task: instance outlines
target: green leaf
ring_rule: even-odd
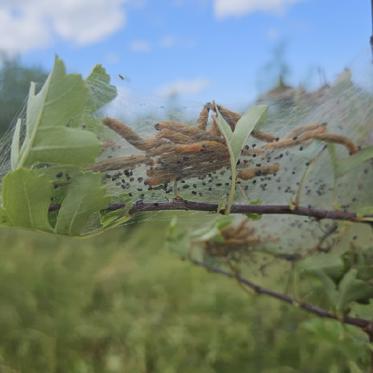
[[[227,227],[233,223],[234,219],[230,216],[222,216],[217,219],[215,223],[215,227],[220,230],[221,230]]]
[[[341,340],[344,333],[344,326],[340,323],[336,321],[328,321],[324,319],[320,318],[312,318],[302,323],[302,327],[308,332],[313,334],[317,337],[324,341],[332,344],[338,346]]]
[[[233,134],[232,130],[230,126],[226,121],[217,108],[216,107],[217,113],[217,124],[220,131],[223,135],[226,141],[228,147],[228,144],[230,147],[230,143],[233,136]]]
[[[21,142],[20,138],[22,121],[21,119],[18,119],[16,123],[15,129],[12,140],[11,147],[11,168],[14,169],[16,168],[16,165],[18,161],[20,150],[20,142]]]
[[[318,279],[322,285],[321,289],[325,296],[330,306],[335,309],[338,298],[338,292],[336,283],[336,279],[340,278],[344,270],[344,263],[341,257],[336,254],[331,253],[329,254],[322,254],[311,256],[297,263],[297,271]]]
[[[102,184],[101,175],[95,173],[87,172],[75,178],[72,182],[67,191],[67,195],[64,199],[57,217],[57,222],[55,228],[55,232],[59,234],[63,234],[71,236],[78,236],[83,234],[89,221],[94,215],[98,215],[101,210],[107,206],[108,199],[105,195],[105,190]]]
[[[330,308],[335,309],[337,301],[338,301],[338,293],[337,286],[330,276],[329,278],[329,276],[324,272],[316,269],[309,272],[306,272],[307,275],[317,279],[320,281],[321,285],[320,289],[321,293],[325,295],[326,301],[327,301]]]
[[[340,255],[332,253],[326,254],[320,254],[311,256],[306,258],[298,263],[298,269],[304,272],[310,273],[322,271],[323,272],[334,279],[338,278],[343,274],[344,268],[344,263]]]
[[[359,166],[363,163],[373,158],[373,146],[369,146],[369,147],[363,149],[346,159],[342,160],[340,160],[338,164],[337,171],[338,176],[342,176],[350,170],[355,168]]]
[[[338,291],[337,291],[335,282],[324,272],[320,271],[314,271],[313,274],[315,276],[319,279],[322,285],[322,291],[325,295],[328,302],[331,307],[335,308],[337,300],[338,300]]]
[[[56,58],[54,66],[51,72],[39,93],[35,93],[35,84],[31,82],[26,114],[26,135],[18,157],[16,144],[20,137],[15,134],[12,159],[19,159],[13,164],[13,168],[19,168],[39,163],[66,163],[79,165],[93,163],[100,150],[100,145],[96,137],[89,131],[76,129],[81,125],[82,115],[88,99],[88,88],[79,74],[66,74],[64,64],[60,59]],[[80,149],[78,150],[78,143],[80,141]]]
[[[124,193],[118,195],[113,198],[111,198],[110,203],[113,204],[117,203],[124,204],[124,207],[114,211],[108,211],[110,212],[105,211],[101,212],[100,217],[101,225],[104,230],[112,229],[121,225],[125,223],[131,219],[129,212],[132,206],[132,199],[128,194]]]
[[[357,301],[367,301],[373,297],[373,283],[366,281],[361,280],[357,278],[358,271],[356,269],[352,269],[347,272],[340,282],[339,285],[339,297],[337,305],[337,309],[339,312],[343,312],[347,310],[352,302]]]
[[[235,155],[231,146],[231,141],[233,134],[231,129],[229,125],[217,109],[217,116],[216,120],[218,127],[220,131],[223,135],[225,139],[229,154],[230,158],[231,172],[232,178],[230,191],[228,196],[227,203],[225,207],[225,210],[227,214],[230,212],[230,208],[234,201],[236,190],[236,182],[237,172],[236,168],[237,166],[237,162],[235,158]]]
[[[237,123],[230,142],[234,156],[236,161],[239,159],[241,152],[247,141],[251,133],[259,123],[264,117],[268,109],[266,105],[257,105],[250,108],[240,119]]]
[[[247,141],[248,138],[251,133],[267,111],[267,105],[258,105],[250,108],[240,119],[237,123],[234,132],[232,132],[231,128],[217,108],[216,107],[217,115],[217,124],[220,131],[223,135],[226,141],[226,144],[229,152],[232,178],[230,191],[227,200],[225,211],[228,214],[235,198],[236,190],[237,164],[242,150]]]
[[[213,240],[216,242],[223,242],[224,239],[221,233],[222,230],[232,224],[234,220],[232,216],[222,216],[217,219],[212,225],[206,226],[198,230],[193,232],[193,241],[199,241],[201,242]]]
[[[30,149],[27,162],[30,165],[42,162],[53,164],[58,164],[82,166],[93,163],[101,148],[100,144],[95,135],[91,132],[73,128],[61,127],[41,128],[35,137],[32,149]]]
[[[96,112],[115,98],[117,94],[117,90],[114,86],[110,84],[110,77],[101,65],[96,65],[91,73],[85,81],[89,94],[89,96],[86,107],[83,114],[82,122],[86,128],[104,138],[109,138],[113,137],[113,131],[109,130],[107,127],[102,125],[102,120],[96,116]]]
[[[166,239],[166,243],[169,250],[175,253],[183,259],[190,257],[190,255],[194,254],[191,249],[190,244],[190,237],[185,229],[181,228],[181,227],[176,216],[171,219],[169,226],[167,230]]]
[[[256,221],[261,219],[262,218],[262,214],[256,213],[249,213],[245,215],[247,216],[246,217],[251,220]],[[249,204],[252,205],[260,205],[262,204],[262,200],[258,199],[254,199],[256,200],[249,200]]]
[[[216,226],[212,226],[207,232],[206,231],[203,235],[199,236],[197,240],[202,242],[203,241],[212,241],[210,240],[219,241],[224,241],[222,237],[221,232]]]
[[[119,226],[125,223],[131,219],[131,217],[128,213],[128,208],[122,208],[122,209],[104,214],[101,217],[101,224],[103,229],[105,230],[114,228]]]
[[[52,191],[52,186],[49,178],[40,174],[35,170],[20,169],[11,172],[4,177],[3,186],[3,205],[7,215],[10,225],[27,228],[31,228],[50,231],[51,229],[48,219],[48,212]]]
[[[89,95],[88,106],[91,112],[95,112],[101,108],[106,104],[110,102],[116,97],[117,93],[116,87],[110,84],[110,77],[105,70],[102,65],[96,65],[86,80],[86,84],[89,90]]]
[[[353,303],[351,306],[351,314],[354,316],[362,318],[368,320],[373,321],[373,299],[371,300],[370,300],[369,304],[363,304]]]

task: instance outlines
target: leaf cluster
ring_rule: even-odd
[[[93,163],[100,154],[102,146],[99,136],[103,126],[96,113],[116,96],[116,89],[110,83],[110,79],[103,67],[98,64],[86,79],[77,74],[67,74],[63,62],[57,57],[54,66],[41,89],[36,93],[36,84],[31,82],[25,118],[19,118],[16,125],[11,146],[11,170],[2,180],[2,200],[1,219],[3,224],[67,235],[77,236],[103,229],[103,220],[107,226],[116,225],[116,219],[112,219],[109,225],[102,211],[110,201],[102,182],[101,175],[87,170],[87,166]],[[52,204],[60,206],[57,212],[51,212]],[[122,211],[115,216],[123,222]]]

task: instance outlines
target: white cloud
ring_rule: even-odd
[[[147,53],[151,51],[151,46],[149,42],[145,40],[140,40],[133,40],[130,44],[130,49],[132,52],[141,53]]]
[[[0,51],[8,55],[14,55],[20,52],[23,52],[27,50],[45,46],[49,43],[50,39],[49,35],[45,31],[37,16],[33,14],[21,14],[13,15],[0,7]]]
[[[196,79],[188,80],[180,80],[164,85],[157,89],[156,93],[161,96],[180,95],[191,95],[200,93],[207,88],[211,84],[207,79],[199,78]]]
[[[78,45],[84,45],[100,41],[125,25],[126,17],[124,6],[125,0],[1,0],[0,5],[0,51],[11,55],[50,45],[55,38],[60,38]]]
[[[259,11],[274,12],[283,11],[286,7],[296,3],[301,0],[214,0],[214,11],[217,18],[223,18],[233,16],[242,16],[254,12]]]

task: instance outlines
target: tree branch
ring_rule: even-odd
[[[298,207],[292,208],[287,205],[250,205],[236,204],[231,207],[230,214],[253,214],[251,213],[266,215],[293,215],[313,218],[317,220],[328,219],[363,223],[373,225],[373,221],[364,219],[373,219],[373,215],[359,216],[355,213],[347,211],[337,210],[327,210],[309,207]],[[188,211],[215,212],[224,213],[224,211],[218,211],[218,204],[205,202],[198,202],[179,199],[167,202],[145,202],[142,200],[136,201],[129,211],[129,214],[133,215],[144,212],[161,211]],[[115,211],[126,207],[125,203],[116,203],[108,206],[105,211]],[[60,204],[52,204],[49,208],[50,212],[60,210]]]
[[[361,329],[370,336],[373,334],[373,322],[365,319],[357,318],[346,315],[340,318],[337,315],[319,307],[311,304],[298,301],[287,295],[265,288],[246,279],[235,273],[234,274],[191,258],[189,259],[193,264],[206,269],[211,272],[222,275],[229,278],[236,279],[241,284],[252,290],[258,295],[262,294],[297,307],[307,312],[323,318],[339,321],[345,324],[352,325]]]
[[[314,208],[310,207],[298,207],[292,208],[287,205],[248,205],[234,204],[231,209],[230,212],[234,214],[246,214],[253,213],[266,215],[267,214],[294,215],[310,217],[319,220],[323,219],[340,220],[355,222],[373,223],[371,222],[364,221],[364,218],[371,218],[371,216],[359,217],[356,213],[339,210],[333,210],[335,211]],[[190,211],[218,212],[218,205],[213,203],[188,201],[189,200],[175,200],[168,202],[149,202],[137,201],[131,209],[129,213],[133,214],[141,212],[156,211],[185,210]],[[119,206],[111,206],[110,210],[117,209]]]

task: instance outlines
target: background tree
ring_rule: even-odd
[[[28,93],[30,82],[31,81],[41,84],[45,79],[47,75],[45,71],[40,67],[35,66],[31,67],[27,67],[22,64],[19,59],[15,58],[11,59],[4,57],[0,63],[0,130],[0,134],[4,133],[16,115],[22,108]]]

